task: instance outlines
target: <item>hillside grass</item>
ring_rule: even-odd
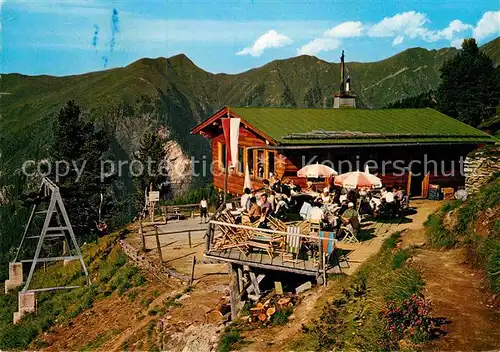
[[[379,253],[363,264],[357,274],[350,276],[337,277],[335,281],[330,281],[329,289],[333,291],[334,298],[325,305],[319,317],[303,327],[303,333],[289,345],[291,349],[299,351],[322,350],[392,350],[401,348],[388,334],[387,323],[381,315],[388,303],[392,301],[398,306],[414,295],[420,295],[424,284],[418,272],[405,263],[411,251],[395,248],[401,234],[397,232],[386,239]]]
[[[18,291],[12,292],[6,295],[0,295],[0,350],[25,349],[33,342],[38,348],[45,347],[42,341],[35,341],[37,336],[47,330],[54,324],[65,324],[85,310],[91,308],[95,301],[115,293],[122,295],[131,288],[143,285],[147,281],[137,267],[127,263],[127,259],[124,253],[115,245],[119,235],[115,233],[99,239],[98,243],[86,245],[82,247],[85,262],[90,273],[92,273],[92,285],[69,290],[37,293],[36,297],[38,304],[37,313],[26,314],[17,325],[12,324],[13,314],[18,309],[17,302]],[[82,285],[86,282],[79,262],[73,261],[67,265],[57,264],[49,266],[46,271],[38,269],[29,288],[69,285]],[[89,342],[88,349],[97,348],[109,333],[94,341]]]
[[[489,183],[478,192],[464,202],[459,201],[447,202],[435,213],[430,216],[425,224],[430,245],[436,248],[458,246],[466,246],[469,258],[475,266],[484,270],[492,292],[496,294],[500,292],[500,175],[495,175]],[[446,227],[444,221],[447,216],[455,219],[452,228]],[[483,227],[482,231],[478,233],[478,227]],[[448,215],[451,211],[453,214]]]

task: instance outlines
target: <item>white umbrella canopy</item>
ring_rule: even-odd
[[[328,177],[338,175],[338,173],[333,169],[327,166],[322,164],[317,163],[315,164],[306,165],[297,172],[297,176],[300,177],[311,178]]]
[[[366,172],[356,171],[352,172],[349,172],[335,177],[334,184],[342,187],[354,189],[357,188],[378,188],[382,187],[381,179],[377,177]]]

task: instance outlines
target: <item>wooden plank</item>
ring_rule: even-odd
[[[236,298],[240,295],[236,295],[235,288],[236,284],[235,271],[232,263],[228,263],[229,284],[231,313],[231,319],[232,321],[236,320],[238,314],[237,307],[238,301],[237,303],[238,298]]]
[[[238,265],[237,270],[238,285],[239,291],[239,295],[241,295],[244,290],[243,273],[242,267]]]
[[[261,295],[261,292],[259,287],[259,283],[257,280],[255,273],[252,271],[250,271],[250,278],[252,283],[253,289],[256,295],[259,296]]]
[[[218,256],[215,253],[211,252],[204,255],[206,256],[204,257],[216,260],[223,261],[236,264],[245,265],[250,267],[254,267],[268,270],[288,272],[303,275],[312,276],[316,276],[316,270],[310,270],[296,269],[291,267],[266,264],[262,264],[250,261],[234,259],[235,258],[226,258]]]

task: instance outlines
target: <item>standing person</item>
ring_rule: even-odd
[[[219,192],[217,198],[217,203],[216,207],[217,209],[223,204],[225,200],[224,198],[224,194],[221,192]]]
[[[200,224],[201,224],[204,217],[205,223],[207,222],[208,210],[208,205],[207,201],[205,197],[204,196],[200,202]]]
[[[252,197],[252,193],[250,188],[246,188],[244,189],[244,193],[241,197],[240,202],[240,207],[242,211],[248,211],[250,208],[250,198]]]

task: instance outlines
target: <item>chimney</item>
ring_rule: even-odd
[[[350,77],[345,78],[345,73],[344,50],[342,50],[341,60],[340,65],[340,91],[334,95],[334,103],[333,108],[356,108],[355,99],[355,95],[350,93]]]

